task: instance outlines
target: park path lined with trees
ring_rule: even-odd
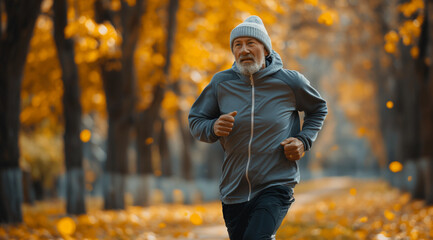
[[[423,199],[428,206],[433,203],[433,97],[432,61],[433,57],[433,0],[342,1],[226,1],[170,0],[162,1],[140,0],[102,0],[86,1],[72,0],[16,1],[0,0],[0,56],[0,223],[19,223],[23,221],[21,203],[58,197],[60,173],[66,173],[66,212],[72,215],[86,213],[85,196],[96,191],[98,185],[102,190],[105,209],[124,209],[128,178],[134,175],[133,200],[135,205],[150,205],[153,188],[161,187],[160,179],[183,180],[189,190],[203,177],[214,179],[220,167],[214,158],[217,154],[194,142],[188,132],[186,118],[190,106],[197,95],[210,80],[212,74],[230,67],[233,59],[228,44],[230,30],[248,15],[260,15],[267,27],[275,48],[291,69],[300,70],[323,92],[330,108],[330,114],[315,147],[300,163],[306,175],[330,170],[349,175],[359,171],[376,171],[395,187],[411,193],[414,199]],[[178,194],[188,203],[205,195],[193,189]],[[174,203],[178,197],[167,193],[161,198]]]

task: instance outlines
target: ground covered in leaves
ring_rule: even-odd
[[[343,178],[336,181],[350,181],[343,187],[335,189],[329,188],[332,184],[326,180],[307,182],[297,187],[295,196],[297,200],[289,212],[277,234],[277,239],[303,239],[307,240],[332,239],[433,239],[433,207],[426,207],[422,201],[413,201],[409,194],[398,191],[382,181],[374,181],[356,180]],[[0,239],[153,239],[227,239],[221,212],[221,206],[219,202],[206,203],[198,205],[159,205],[147,207],[137,207],[129,206],[125,211],[100,211],[101,199],[93,199],[88,201],[89,210],[88,214],[79,216],[67,216],[64,211],[65,207],[63,201],[40,202],[32,206],[24,206],[24,223],[19,225],[1,225],[0,230]]]
[[[301,202],[301,207],[293,207],[283,223],[277,235],[277,239],[305,240],[338,239],[373,239],[377,240],[394,239],[414,240],[417,239],[433,239],[433,206],[428,207],[421,201],[414,201],[408,193],[403,193],[396,189],[394,189],[384,182],[380,181],[354,181],[349,189],[341,189],[321,198],[304,205]]]

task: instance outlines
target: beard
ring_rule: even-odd
[[[264,57],[259,60],[259,61],[251,55],[249,54],[236,60],[236,65],[240,72],[245,75],[251,75],[257,72],[261,69],[265,62],[264,61]],[[241,60],[246,58],[253,59],[253,62],[251,63],[241,63]]]

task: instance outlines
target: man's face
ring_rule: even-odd
[[[239,37],[234,40],[233,45],[233,51],[238,69],[245,75],[251,75],[265,67],[265,55],[268,55],[268,53],[265,49],[263,44],[255,38],[247,37]]]

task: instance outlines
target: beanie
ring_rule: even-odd
[[[230,47],[233,52],[233,42],[236,38],[241,37],[252,37],[260,41],[264,46],[268,53],[271,53],[272,47],[271,41],[269,36],[261,19],[257,16],[250,16],[242,23],[237,26],[231,31],[230,40]]]

